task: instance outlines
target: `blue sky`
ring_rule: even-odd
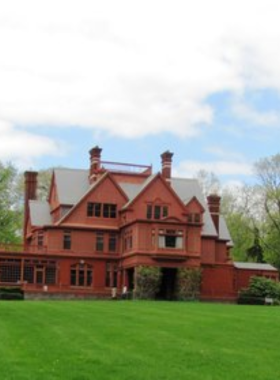
[[[253,182],[252,164],[261,158],[279,153],[280,119],[279,99],[280,95],[280,25],[278,19],[280,4],[277,0],[249,0],[245,1],[199,0],[195,2],[186,0],[139,1],[51,0],[47,2],[12,0],[0,6],[0,160],[12,162],[22,170],[62,166],[84,168],[88,167],[88,150],[96,144],[103,148],[102,159],[112,161],[152,164],[156,172],[160,169],[160,154],[168,149],[174,152],[173,171],[176,176],[193,176],[201,169],[214,172],[224,183],[238,181]]]

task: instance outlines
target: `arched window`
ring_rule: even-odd
[[[83,263],[79,263],[71,266],[71,278],[70,282],[71,286],[75,286],[90,287],[92,286],[93,276],[93,269],[91,265]]]

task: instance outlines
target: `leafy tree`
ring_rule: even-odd
[[[255,165],[255,171],[259,184],[259,188],[262,194],[262,198],[260,207],[262,207],[265,214],[263,225],[265,233],[263,240],[264,250],[265,257],[271,262],[280,268],[280,154],[276,154],[276,155],[259,160]]]
[[[242,261],[248,261],[247,250],[253,245],[254,237],[253,230],[254,222],[248,211],[252,202],[252,189],[244,185],[242,186],[227,188],[222,189],[221,198],[221,212],[225,218],[232,240],[234,245],[231,251],[231,255],[235,260]]]
[[[18,173],[16,169],[10,164],[5,165],[0,162],[0,243],[21,243],[22,214],[23,216],[23,204],[21,201],[21,197],[18,191]]]
[[[247,216],[240,212],[234,212],[229,214],[225,215],[226,222],[234,245],[231,251],[231,255],[234,260],[241,261],[248,261],[247,250],[252,246],[253,242],[253,236],[251,226],[251,221]]]
[[[37,198],[40,200],[45,200],[48,198],[51,179],[52,178],[52,174],[53,168],[48,168],[50,169],[43,169],[38,172],[38,179],[37,194]],[[24,182],[25,182],[23,173],[18,174],[17,185],[17,192],[22,199],[23,199],[24,193]]]
[[[263,252],[263,248],[260,242],[260,232],[258,228],[256,226],[254,229],[254,242],[252,246],[247,250],[247,253],[248,261],[252,261],[251,260],[259,263],[263,263],[264,261]]]

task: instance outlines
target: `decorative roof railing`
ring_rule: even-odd
[[[152,169],[152,165],[140,165],[128,163],[122,163],[106,161],[101,161],[101,168],[103,168],[109,171],[120,172],[127,173],[146,174],[146,173],[151,174]]]

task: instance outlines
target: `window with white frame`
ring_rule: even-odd
[[[172,249],[183,249],[183,231],[181,230],[175,230],[168,229],[164,230],[159,230],[158,241],[158,246],[159,248]]]

